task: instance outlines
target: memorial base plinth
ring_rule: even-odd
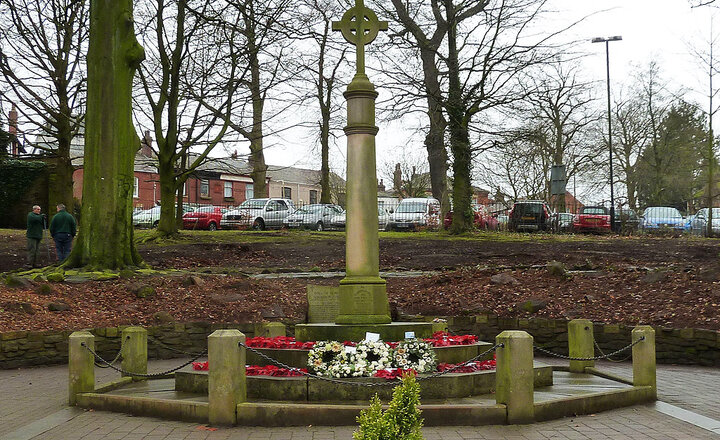
[[[415,337],[420,338],[431,338],[433,329],[432,323],[416,322],[393,322],[386,324],[368,324],[346,325],[330,323],[302,324],[295,325],[295,336],[298,341],[323,341],[327,340],[346,341],[359,341],[365,339],[367,332],[380,334],[380,339],[384,341],[400,341],[405,339],[406,332],[414,332]]]

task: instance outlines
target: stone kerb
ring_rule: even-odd
[[[534,419],[534,394],[533,345],[533,337],[525,331],[511,331],[504,331],[497,336],[496,343],[504,346],[496,348],[496,403],[506,405],[507,411],[507,421],[511,424],[519,424],[532,423]]]
[[[234,425],[237,421],[237,405],[246,401],[247,393],[245,364],[246,360],[245,349],[239,346],[240,342],[245,343],[245,335],[237,330],[217,330],[208,337],[208,360],[210,367],[208,374],[208,417],[211,425]]]
[[[652,387],[652,398],[657,399],[656,374],[655,332],[651,326],[637,326],[632,332],[632,342],[635,342],[644,337],[644,339],[632,347],[633,375],[633,386],[648,386]]]
[[[77,394],[81,393],[94,391],[95,382],[94,361],[94,356],[87,348],[94,350],[94,336],[88,331],[73,332],[69,337],[69,362],[68,366],[69,372],[69,404],[74,406],[77,402]]]

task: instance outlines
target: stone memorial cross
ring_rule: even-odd
[[[355,0],[355,5],[345,12],[341,20],[333,22],[333,30],[340,31],[348,42],[356,46],[356,73],[344,94],[347,101],[347,125],[344,130],[347,137],[347,176],[346,193],[347,209],[346,232],[346,277],[340,281],[338,314],[334,323],[344,325],[383,324],[391,323],[385,281],[379,277],[379,253],[375,138],[378,128],[375,124],[375,100],[378,95],[365,73],[365,56],[364,47],[376,38],[380,30],[387,30],[387,21],[380,21],[372,10],[364,6],[363,0]]]

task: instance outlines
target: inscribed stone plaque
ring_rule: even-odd
[[[307,285],[308,313],[308,323],[334,323],[339,311],[339,288],[335,286],[311,285]]]
[[[354,298],[354,312],[360,314],[368,314],[372,312],[372,296],[370,292],[366,290],[362,289],[356,292]]]

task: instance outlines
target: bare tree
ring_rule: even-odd
[[[298,56],[288,62],[298,74],[289,92],[297,95],[297,105],[305,110],[307,101],[312,101],[317,105],[318,111],[317,121],[313,121],[312,128],[317,130],[320,150],[321,164],[320,182],[321,190],[320,203],[332,203],[332,191],[330,165],[330,145],[334,130],[339,125],[343,101],[337,99],[340,90],[342,67],[346,62],[345,56],[347,47],[336,33],[332,32],[331,23],[334,18],[342,14],[341,5],[332,0],[304,0],[300,5],[297,17],[299,31],[296,37],[304,42],[298,50]],[[307,111],[302,111],[305,120],[313,118]]]
[[[392,0],[392,9],[384,2],[379,2],[379,6],[385,13],[390,15],[402,26],[401,31],[391,35],[391,45],[400,45],[403,49],[415,56],[414,51],[418,51],[422,69],[422,82],[418,81],[414,70],[408,68],[407,58],[395,58],[397,52],[393,51],[387,62],[394,66],[388,73],[396,77],[395,82],[402,85],[401,90],[394,96],[415,101],[425,99],[428,124],[424,144],[428,154],[429,170],[433,196],[442,202],[443,212],[449,209],[449,200],[447,188],[448,156],[445,141],[447,122],[443,107],[444,97],[442,86],[442,76],[439,61],[442,44],[448,32],[448,23],[442,15],[442,6],[437,0],[408,2],[400,0]],[[408,85],[418,90],[414,93],[408,91]],[[407,110],[403,105],[402,110]]]
[[[243,72],[241,68],[241,53],[236,40],[240,37],[237,28],[219,25],[223,10],[214,10],[208,2],[189,0],[155,0],[142,3],[143,8],[138,14],[143,24],[141,38],[146,49],[147,59],[138,74],[143,93],[136,101],[141,112],[152,122],[153,132],[156,138],[161,207],[158,234],[166,236],[176,233],[182,216],[183,186],[190,174],[200,166],[223,138],[228,128],[233,99]],[[203,102],[212,103],[216,111],[208,111]],[[190,156],[191,147],[195,153]]]
[[[51,206],[61,202],[72,206],[73,196],[73,168],[70,155],[71,141],[81,131],[85,109],[86,73],[83,66],[87,49],[89,9],[86,0],[7,0],[0,3],[0,77],[5,83],[9,95],[21,114],[34,128],[35,133],[45,135],[52,142],[33,145],[55,161],[55,184],[50,188],[49,201]]]

